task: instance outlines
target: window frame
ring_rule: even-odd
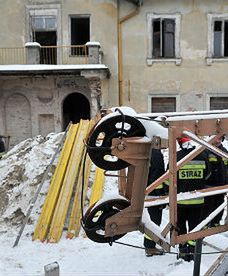
[[[148,95],[148,112],[150,113],[154,113],[152,109],[152,104],[153,98],[175,98],[176,100],[176,111],[174,112],[179,112],[180,110],[180,95],[179,95],[175,93],[168,93],[170,94],[164,93],[166,94],[158,93],[154,93],[156,94],[152,94]]]
[[[216,97],[218,98],[223,97],[228,98],[228,93],[208,93],[206,96],[206,110],[211,110],[210,107],[210,99],[212,98],[216,98]]]
[[[32,23],[31,22],[32,28],[33,30],[38,31],[54,31],[52,30],[56,31],[57,29],[57,20],[56,16],[52,15],[47,15],[49,16],[45,15],[46,16],[41,15],[37,16],[38,15],[35,15],[31,17]],[[43,26],[41,27],[37,27],[35,26],[35,22],[33,20],[39,19],[38,18],[42,20],[42,24]],[[47,20],[49,19],[54,19],[55,21],[54,27],[47,26]]]
[[[150,66],[154,63],[169,63],[171,62],[177,64],[175,65],[180,65],[182,60],[180,56],[180,30],[181,14],[177,13],[173,14],[162,14],[148,13],[147,16],[147,20],[148,40],[147,61],[147,65]],[[175,21],[175,40],[174,44],[175,50],[174,48],[175,53],[175,57],[173,58],[154,58],[153,55],[153,21],[160,18],[163,19],[171,19]]]
[[[62,45],[62,41],[61,20],[61,5],[59,4],[44,4],[40,5],[26,5],[26,41],[29,42],[33,41],[32,24],[32,17],[55,17],[56,19],[56,27],[55,31],[56,31],[57,38],[56,45],[58,46]],[[57,51],[57,64],[61,63],[62,59],[62,51]],[[52,28],[53,29],[48,29],[52,31],[55,30]]]
[[[228,22],[228,13],[217,14],[215,13],[210,13],[207,15],[208,19],[208,51],[206,61],[207,65],[210,65],[215,62],[228,62],[228,56],[226,57],[214,57],[214,22],[217,21],[223,21],[223,22],[227,20]],[[224,39],[222,39],[222,43],[223,43],[222,47],[224,48]]]
[[[74,18],[89,18],[89,24],[90,40],[91,38],[91,14],[69,14],[68,18],[69,22],[68,20],[69,24],[69,31],[68,29],[69,36],[69,40],[68,38],[69,45],[73,45],[71,43],[72,39],[71,34],[71,27],[72,29],[71,22],[72,22],[71,19]],[[72,55],[71,50],[69,52],[69,57],[77,57],[77,55]]]

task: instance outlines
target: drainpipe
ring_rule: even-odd
[[[122,58],[122,25],[124,22],[138,14],[140,9],[140,6],[137,6],[135,10],[122,18],[120,18],[120,0],[117,0],[117,5],[118,5],[117,9],[118,15],[118,82],[119,102],[119,106],[122,106],[123,104],[123,78],[122,73],[123,69]]]

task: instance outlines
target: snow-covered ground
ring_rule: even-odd
[[[0,162],[0,276],[11,275],[29,276],[32,275],[44,275],[44,266],[54,262],[58,262],[60,269],[60,275],[143,275],[147,276],[152,275],[192,275],[194,263],[192,262],[188,263],[181,260],[177,260],[176,256],[177,248],[172,248],[171,252],[161,256],[146,257],[143,249],[118,244],[114,243],[111,247],[109,244],[99,244],[84,238],[83,231],[79,237],[72,240],[67,240],[64,232],[59,243],[55,244],[46,243],[42,243],[38,241],[32,241],[31,237],[37,220],[41,210],[51,177],[51,173],[45,182],[37,201],[34,207],[29,221],[17,246],[13,248],[22,220],[27,211],[31,201],[36,192],[43,174],[51,159],[63,134],[51,134],[44,138],[40,136],[22,142],[6,154]],[[208,242],[224,250],[228,245],[228,233],[223,233],[204,239]],[[133,232],[126,235],[118,241],[142,247],[143,241],[143,235],[139,232]],[[205,273],[219,255],[217,254],[202,254],[201,275]],[[117,189],[116,178],[109,177],[106,180],[104,195],[117,194]],[[168,209],[165,209],[163,214],[163,226],[168,222]],[[203,253],[216,252],[216,250],[207,246],[203,246]],[[51,171],[54,172],[54,165]]]

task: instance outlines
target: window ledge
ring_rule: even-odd
[[[212,65],[212,63],[218,63],[216,62],[223,63],[228,63],[228,57],[226,58],[219,58],[207,57],[206,60],[207,65]]]
[[[148,66],[152,66],[154,62],[155,63],[175,63],[176,65],[180,65],[182,62],[182,58],[163,58],[157,59],[151,58],[147,58],[147,64]]]

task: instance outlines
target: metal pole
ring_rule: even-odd
[[[195,253],[194,251],[195,255],[194,260],[194,265],[193,276],[200,276],[200,267],[201,261],[202,245],[202,240],[204,239],[198,239],[197,241],[196,239]]]

